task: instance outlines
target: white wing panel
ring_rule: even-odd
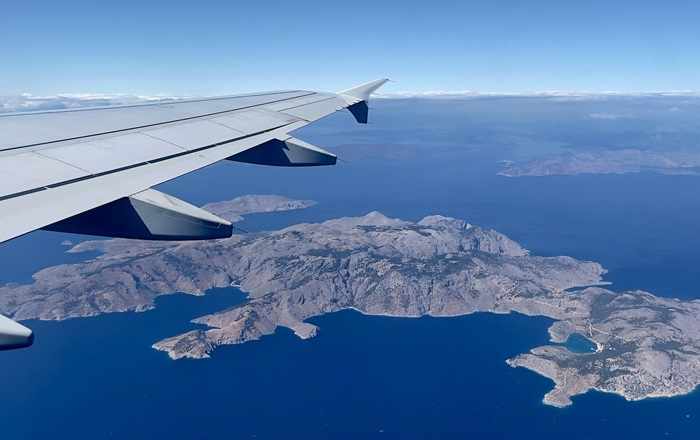
[[[284,113],[290,115],[309,121],[314,121],[331,114],[343,108],[347,107],[347,103],[340,99],[335,97],[326,99],[325,100],[290,108],[281,111]]]
[[[0,188],[0,197],[46,186],[54,183],[58,180],[66,181],[87,176],[89,173],[64,163],[30,152],[0,156],[0,180],[2,184]]]
[[[204,100],[177,101],[173,102],[104,108],[5,115],[0,115],[0,133],[12,135],[0,136],[0,150],[40,144],[65,139],[75,139],[93,135],[117,132],[222,113],[281,101],[311,94],[311,92],[295,91],[246,96],[228,97]]]
[[[234,139],[245,134],[223,125],[206,120],[178,124],[150,130],[143,131],[144,134],[154,137],[179,146],[187,150],[195,149]]]
[[[265,105],[264,108],[275,111],[282,111],[286,109],[314,103],[317,102],[324,101],[335,96],[331,95],[322,93],[317,93],[312,95],[304,96],[281,102]]]
[[[184,152],[183,149],[164,141],[152,138],[143,134],[133,133],[110,138],[45,149],[38,151],[43,155],[67,163],[87,171],[91,174],[97,174],[117,169]]]
[[[229,115],[216,117],[210,120],[247,135],[248,134],[255,133],[287,124],[300,120],[297,118],[286,114],[263,110],[255,109],[235,112]]]

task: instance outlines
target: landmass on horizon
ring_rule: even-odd
[[[642,291],[614,292],[601,287],[605,270],[598,263],[581,261],[568,257],[537,257],[501,233],[469,224],[462,220],[435,215],[413,222],[389,218],[376,211],[361,217],[345,217],[318,223],[298,224],[276,231],[239,235],[223,240],[199,242],[147,242],[118,239],[81,242],[69,252],[100,251],[101,255],[83,262],[50,267],[35,274],[32,284],[0,286],[0,311],[16,319],[60,320],[113,312],[144,311],[155,307],[155,297],[181,292],[200,296],[213,287],[238,286],[249,295],[247,303],[193,320],[206,327],[158,341],[152,346],[174,358],[208,358],[215,347],[257,340],[284,326],[303,339],[314,337],[319,329],[306,321],[313,317],[352,308],[365,314],[404,317],[467,315],[474,312],[517,313],[554,319],[549,331],[552,343],[506,360],[510,366],[527,368],[553,380],[556,386],[544,398],[544,403],[560,407],[571,405],[571,397],[592,390],[614,393],[631,400],[687,394],[700,383],[700,302],[661,298]],[[205,206],[217,214],[238,222],[244,214],[306,208],[314,203],[275,196],[248,196]],[[595,352],[573,352],[564,343],[573,335],[584,336],[598,347]]]
[[[570,152],[524,161],[505,161],[499,175],[511,177],[557,176],[587,174],[624,174],[646,172],[669,175],[700,175],[700,154],[696,151],[659,151],[625,148],[627,149],[578,152]]]

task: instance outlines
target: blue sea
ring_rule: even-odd
[[[536,438],[540,439],[667,438],[691,439],[700,437],[700,392],[674,398],[627,402],[618,396],[595,393],[575,397],[572,407],[557,410],[540,402],[553,383],[535,373],[506,366],[505,359],[547,342],[548,319],[515,315],[477,314],[463,317],[408,319],[364,316],[351,310],[312,319],[320,328],[318,337],[303,341],[284,329],[255,343],[217,348],[211,359],[175,361],[149,347],[156,341],[195,327],[189,320],[242,302],[245,294],[233,288],[216,290],[201,298],[179,294],[158,299],[157,309],[143,313],[124,313],[60,322],[26,322],[37,334],[32,349],[0,353],[0,439],[56,438],[85,439],[220,438]],[[415,220],[438,212],[502,231],[538,255],[567,255],[600,262],[610,271],[606,276],[613,289],[646,289],[658,295],[700,299],[700,177],[647,175],[582,176],[511,179],[497,176],[499,161],[523,155],[529,146],[554,149],[563,142],[561,125],[549,136],[547,110],[553,119],[567,117],[572,127],[566,145],[590,142],[591,132],[571,122],[580,120],[556,107],[539,106],[536,119],[521,121],[522,102],[375,101],[373,125],[358,127],[341,113],[299,133],[299,137],[338,152],[345,161],[333,168],[283,169],[224,163],[164,185],[160,189],[195,203],[222,200],[245,194],[276,194],[319,201],[319,205],[303,211],[250,215],[242,225],[246,230],[270,230],[303,221],[315,221],[378,210],[387,215]],[[35,271],[51,265],[78,261],[91,255],[65,254],[64,240],[78,242],[86,237],[37,231],[0,247],[1,282],[28,282]],[[591,348],[575,339],[568,344],[581,352]]]

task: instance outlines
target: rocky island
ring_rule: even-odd
[[[143,311],[154,307],[155,297],[179,292],[203,296],[208,289],[235,284],[248,294],[248,302],[192,321],[207,326],[156,342],[152,347],[167,353],[172,359],[208,357],[217,346],[244,343],[272,334],[279,327],[291,328],[300,338],[311,338],[320,330],[307,319],[351,308],[365,314],[407,317],[464,315],[475,312],[518,313],[551,317],[550,344],[507,360],[510,366],[527,368],[554,380],[555,387],[543,400],[553,406],[569,406],[571,397],[594,389],[618,394],[630,400],[687,393],[700,384],[700,302],[662,298],[640,291],[616,293],[601,287],[605,271],[598,263],[581,261],[568,257],[536,257],[501,233],[443,216],[429,216],[417,222],[389,218],[375,211],[364,216],[334,219],[319,223],[299,224],[276,231],[239,235],[228,239],[203,242],[141,242],[118,239],[83,242],[73,247],[70,252],[99,251],[101,255],[83,262],[47,268],[35,274],[33,284],[0,286],[0,311],[16,319],[62,319],[124,311]],[[233,218],[251,212],[297,209],[312,204],[275,197],[249,197],[207,206],[218,214]],[[576,353],[561,344],[576,333],[596,344],[596,352]]]

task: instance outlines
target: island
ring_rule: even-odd
[[[77,244],[70,252],[100,251],[100,255],[82,262],[51,267],[36,273],[32,283],[0,286],[0,312],[18,320],[34,319],[57,320],[125,311],[142,311],[154,308],[156,297],[180,292],[203,296],[209,289],[235,285],[248,294],[246,303],[193,320],[202,327],[157,342],[152,346],[175,359],[209,357],[217,347],[258,340],[284,326],[303,339],[314,337],[320,329],[307,321],[311,318],[352,308],[366,315],[406,317],[464,315],[476,312],[509,313],[548,317],[553,321],[549,329],[551,343],[506,360],[510,366],[527,368],[551,379],[555,388],[544,397],[545,404],[561,407],[571,405],[571,397],[592,390],[618,394],[629,400],[686,394],[700,384],[700,301],[687,301],[658,297],[643,291],[614,292],[605,288],[602,265],[565,256],[551,257],[535,256],[505,235],[458,219],[433,214],[416,222],[390,218],[376,211],[365,215],[294,225],[280,230],[236,235],[228,239],[200,242],[144,242],[119,239],[89,241]],[[298,209],[313,202],[254,196],[207,206],[232,218],[252,212]],[[574,334],[588,339],[597,348],[590,352],[572,352],[564,343]]]
[[[700,175],[700,154],[696,151],[659,151],[639,149],[620,149],[612,150],[573,151],[524,161],[503,161],[503,169],[497,174],[508,177],[557,176],[587,174],[624,174],[646,172],[669,175]]]

